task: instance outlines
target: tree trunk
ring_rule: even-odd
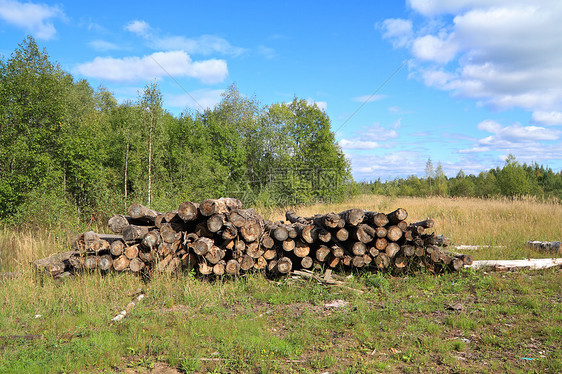
[[[408,215],[408,214],[406,210],[402,208],[399,208],[394,211],[388,214],[387,215],[388,220],[391,225],[395,225],[396,224],[400,221],[405,221]]]
[[[232,211],[238,210],[242,208],[242,204],[240,200],[233,198],[228,198],[222,197],[218,199],[208,199],[201,202],[199,206],[199,210],[202,215],[207,217],[216,214],[220,213],[227,214]]]
[[[192,222],[196,220],[197,220],[200,215],[199,210],[199,204],[197,203],[187,201],[182,203],[181,203],[178,209],[178,216],[185,222]]]
[[[344,220],[346,224],[347,225],[352,226],[356,226],[364,221],[365,213],[363,210],[359,209],[350,209],[339,213],[340,218]]]

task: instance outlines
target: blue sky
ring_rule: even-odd
[[[352,1],[347,3],[331,1],[162,1],[158,2],[100,1],[93,2],[0,0],[0,54],[7,58],[27,34],[31,34],[65,70],[97,87],[101,84],[110,90],[118,100],[135,99],[146,84],[156,80],[163,91],[165,107],[174,114],[214,106],[220,99],[220,94],[234,82],[243,94],[256,97],[263,105],[292,100],[294,96],[314,102],[328,114],[337,139],[350,160],[356,180],[386,179],[411,175],[425,176],[425,163],[430,157],[434,164],[441,163],[447,175],[454,176],[461,168],[466,173],[477,173],[503,164],[506,156],[513,153],[520,162],[537,162],[559,171],[562,167],[562,0],[462,0]]]

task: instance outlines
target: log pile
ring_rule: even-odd
[[[471,257],[448,252],[444,248],[448,243],[447,238],[427,232],[435,223],[430,219],[413,223],[406,223],[407,213],[402,207],[388,214],[355,209],[303,218],[292,212],[286,212],[286,221],[273,222],[265,220],[253,209],[243,209],[240,201],[234,198],[206,199],[200,203],[184,202],[174,211],[160,213],[139,204],[132,204],[127,215],[115,215],[108,220],[108,227],[115,234],[99,234],[91,231],[79,234],[72,242],[73,250],[49,259],[36,260],[36,266],[46,268],[54,277],[62,277],[80,271],[98,269],[103,272],[111,271],[129,271],[148,275],[155,271],[172,273],[184,269],[194,269],[201,275],[238,275],[258,270],[272,277],[288,274],[292,270],[317,268],[387,270],[396,273],[404,273],[424,269],[432,273],[456,271],[472,263]]]

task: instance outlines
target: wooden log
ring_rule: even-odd
[[[364,219],[365,213],[363,210],[359,209],[349,209],[340,213],[339,214],[340,218],[344,220],[346,224],[346,225],[353,226],[357,226],[358,224],[362,223]]]
[[[549,241],[528,241],[527,243],[529,247],[530,247],[534,250],[542,252],[548,252],[562,254],[562,249],[561,242],[559,241],[547,242]]]
[[[253,258],[248,255],[244,255],[239,259],[238,260],[240,264],[240,269],[244,271],[247,271],[254,267],[255,262],[254,258]]]
[[[246,253],[251,257],[254,259],[256,259],[260,257],[264,254],[265,250],[260,245],[258,242],[247,243]]]
[[[136,257],[130,261],[129,266],[130,270],[133,272],[137,273],[141,271],[145,268],[146,265],[145,264],[139,257]]]
[[[450,269],[454,271],[459,271],[464,267],[464,263],[462,259],[458,258],[454,258],[450,264],[449,265]]]
[[[111,255],[110,254],[106,254],[99,257],[98,264],[98,268],[102,271],[108,271],[112,269],[113,265],[113,259]]]
[[[332,240],[332,236],[330,232],[325,229],[321,229],[317,231],[317,236],[319,241],[324,243],[328,243]]]
[[[305,242],[309,244],[311,244],[315,243],[318,237],[318,232],[316,226],[315,226],[311,224],[293,223],[292,227],[293,226],[297,232],[299,237]]]
[[[332,212],[324,215],[319,215],[314,218],[315,223],[328,229],[339,229],[345,227],[345,220],[341,218],[338,214]]]
[[[375,230],[375,236],[378,238],[385,238],[387,235],[387,229],[384,227],[376,227]]]
[[[113,266],[114,270],[119,271],[123,271],[127,269],[128,269],[130,261],[131,260],[128,257],[124,255],[124,254],[113,260]]]
[[[218,246],[212,245],[211,247],[205,255],[205,259],[211,264],[215,264],[217,263],[225,257],[226,253],[226,251]]]
[[[173,224],[169,223],[165,223],[161,226],[160,231],[160,236],[162,241],[170,244],[175,242],[180,239],[180,232],[176,230],[176,229]]]
[[[260,270],[265,269],[267,266],[267,260],[262,256],[261,256],[256,259],[254,266],[255,269]]]
[[[317,261],[323,262],[327,261],[331,253],[331,252],[330,248],[325,245],[320,245],[318,249],[316,250],[315,255]]]
[[[154,252],[151,250],[146,251],[141,248],[139,248],[138,257],[144,262],[149,264],[154,262],[155,259]]]
[[[375,238],[376,234],[375,229],[370,226],[366,224],[358,224],[352,231],[354,235],[354,238],[360,242],[365,243],[370,243]]]
[[[400,221],[395,225],[402,230],[404,233],[408,228],[408,223],[405,221]]]
[[[275,243],[275,242],[268,232],[264,232],[260,240],[261,246],[265,248],[266,249],[270,249],[274,247]]]
[[[364,262],[364,266],[366,267],[370,265],[371,264],[373,259],[371,255],[367,254],[366,253],[363,257]]]
[[[379,254],[379,250],[376,247],[372,246],[374,247],[370,247],[368,253],[369,251],[369,255],[374,258],[375,257]]]
[[[399,240],[402,237],[403,233],[401,229],[397,226],[394,226],[394,225],[387,228],[387,232],[386,239],[390,242],[395,242]]]
[[[378,212],[365,211],[365,222],[373,225],[376,227],[383,227],[387,225],[389,223],[386,214]]]
[[[186,222],[191,222],[195,221],[199,218],[200,214],[199,209],[199,204],[197,203],[187,201],[182,203],[181,203],[178,209],[177,213],[179,218]]]
[[[365,267],[365,259],[363,255],[357,255],[353,257],[351,265],[356,268],[362,268],[364,265]]]
[[[331,252],[333,256],[337,258],[341,258],[343,257],[345,253],[345,249],[339,245],[336,244],[336,245],[331,246]]]
[[[379,251],[383,251],[387,247],[388,243],[386,239],[384,238],[377,238],[375,242],[375,248]]]
[[[279,242],[281,242],[287,240],[289,236],[289,231],[286,225],[282,225],[278,223],[274,223],[276,224],[271,224],[268,228],[271,233],[272,237]]]
[[[282,257],[277,261],[276,265],[276,269],[275,270],[280,274],[287,274],[291,271],[293,266],[292,263],[291,259],[287,257]]]
[[[293,251],[296,245],[296,244],[295,240],[289,239],[288,239],[282,242],[282,248],[285,252],[289,252]]]
[[[264,231],[264,221],[262,217],[256,214],[256,215],[247,216],[244,224],[239,231],[241,236],[247,243],[255,241],[259,239]]]
[[[132,245],[125,248],[124,253],[124,254],[130,261],[138,256],[139,249],[139,245]]]
[[[140,226],[145,225],[151,225],[151,222],[148,220],[139,219],[135,219],[129,216],[119,215],[115,215],[110,217],[108,221],[108,227],[113,233],[120,234],[125,227],[131,224]]]
[[[202,262],[200,263],[199,264],[199,273],[203,275],[209,275],[213,274],[213,266],[209,266],[206,262]]]
[[[296,239],[298,236],[298,234],[294,227],[290,226],[292,225],[287,225],[288,234],[288,238],[291,239]]]
[[[214,214],[221,213],[226,214],[232,211],[238,210],[242,208],[242,204],[240,200],[233,198],[229,198],[222,197],[218,199],[207,199],[202,201],[199,206],[199,210],[202,215],[208,217]]]
[[[433,220],[428,218],[428,219],[410,224],[411,227],[421,227],[425,229],[428,229],[434,227],[434,222]]]
[[[84,269],[89,270],[93,270],[97,268],[98,267],[98,263],[99,257],[95,255],[90,255],[84,258]]]
[[[302,268],[307,269],[313,268],[312,267],[314,262],[312,258],[310,256],[306,256],[302,258],[301,259],[300,264]]]
[[[400,247],[397,243],[391,242],[390,244],[389,242],[385,249],[385,252],[388,257],[391,258],[395,257],[395,255],[399,252],[400,248]]]
[[[246,221],[246,218],[249,217],[257,215],[257,213],[254,209],[250,208],[248,209],[241,209],[234,211],[230,212],[228,215],[228,221],[232,223],[234,225],[239,229],[243,226]]]
[[[155,220],[159,213],[149,208],[137,203],[130,205],[128,210],[129,214],[132,218],[137,219],[145,220],[153,224]]]
[[[340,264],[341,260],[341,258],[339,257],[334,257],[329,261],[328,265],[330,268],[334,268],[338,266]]]
[[[362,242],[349,242],[351,243],[347,243],[347,250],[351,253],[356,256],[362,256],[366,253],[367,249],[366,245]]]
[[[222,228],[226,221],[226,218],[224,214],[220,213],[216,214],[214,214],[208,217],[206,222],[207,226],[207,228],[210,232],[215,233],[219,231]]]
[[[213,270],[214,275],[219,276],[221,276],[225,274],[226,270],[226,263],[224,260],[220,260],[220,261],[215,264],[214,263]]]
[[[400,246],[402,252],[403,252],[406,257],[410,257],[414,255],[415,249],[415,247],[411,245],[407,244]]]
[[[295,248],[293,249],[293,253],[298,257],[302,258],[309,255],[310,251],[310,246],[308,243],[304,243],[300,241],[297,241],[296,244]]]
[[[395,267],[400,269],[406,267],[407,263],[406,257],[402,254],[398,254],[393,260],[394,264]]]
[[[399,208],[394,211],[390,213],[387,214],[387,217],[390,225],[395,225],[400,221],[405,221],[408,216],[408,214],[406,210],[402,208]]]
[[[240,265],[238,261],[234,259],[231,259],[227,262],[225,270],[226,272],[227,273],[231,275],[239,275],[240,269]]]
[[[129,243],[140,242],[145,235],[150,231],[154,230],[156,228],[152,226],[142,226],[130,225],[123,229],[122,233],[124,242]]]
[[[194,242],[192,247],[195,254],[202,256],[206,255],[214,244],[213,240],[207,237],[199,237],[199,238],[195,243]]]
[[[148,231],[143,237],[140,243],[140,246],[144,249],[148,250],[148,251],[152,250],[156,250],[161,241],[159,233],[156,231]]]
[[[272,260],[276,258],[277,258],[277,250],[275,249],[276,248],[266,249],[263,255],[264,258],[268,261]]]
[[[337,230],[335,234],[336,239],[341,242],[347,241],[349,237],[349,232],[348,230],[344,228],[341,228]]]
[[[386,253],[380,253],[376,256],[375,261],[375,265],[380,269],[388,268],[390,264],[390,259]]]
[[[303,217],[299,216],[293,211],[287,211],[285,215],[286,216],[286,220],[294,224],[297,223],[305,225],[307,225],[310,223],[311,219],[307,219]]]
[[[341,258],[341,264],[348,267],[351,266],[353,259],[353,257],[347,254],[343,254],[345,255]]]

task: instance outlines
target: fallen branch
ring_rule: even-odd
[[[551,259],[535,259],[513,260],[491,260],[473,261],[472,265],[466,265],[465,268],[480,269],[486,269],[495,271],[499,271],[522,270],[527,269],[531,270],[544,269],[554,267],[562,267],[562,258],[553,258]]]

